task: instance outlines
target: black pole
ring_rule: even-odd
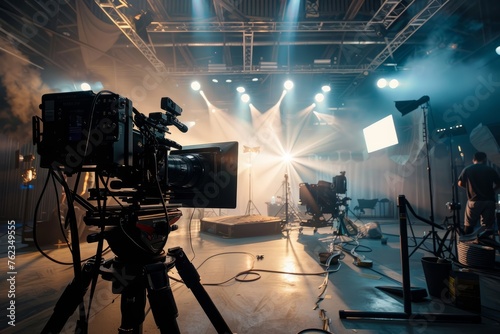
[[[288,184],[288,176],[285,172],[285,214],[286,224],[289,224],[289,217],[288,204],[289,206],[288,200],[289,202],[288,195],[288,191],[289,187]]]
[[[432,176],[430,162],[429,145],[428,141],[427,116],[427,112],[428,108],[427,104],[422,106],[423,114],[423,134],[426,150],[426,156],[427,166],[428,178],[429,192],[430,216],[429,218],[432,223],[434,223],[434,214],[433,197],[432,180]],[[436,242],[434,237],[436,233],[434,226],[431,226],[431,230],[433,245],[433,253],[436,254]]]

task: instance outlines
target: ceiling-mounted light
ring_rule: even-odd
[[[230,83],[233,81],[230,79],[226,79],[225,81],[226,83]]]
[[[384,78],[382,78],[377,81],[377,87],[381,88],[385,88],[386,87],[388,83],[386,79]]]
[[[199,91],[201,87],[200,83],[197,81],[195,81],[191,83],[191,88],[195,91]]]
[[[245,92],[245,88],[241,86],[238,86],[236,89],[238,93],[243,93]]]
[[[396,79],[392,79],[391,81],[390,79],[389,86],[390,88],[394,89],[398,87],[399,85],[399,81]]]
[[[214,78],[213,77],[212,82],[217,83],[219,82],[218,79]]]
[[[324,100],[324,95],[321,93],[319,93],[315,95],[315,101],[319,103],[323,102]]]
[[[246,94],[242,94],[241,97],[241,101],[245,103],[248,103],[250,101],[250,97],[249,95],[245,93]]]
[[[322,89],[322,91],[326,93],[331,91],[331,89],[329,85],[323,85],[321,89]]]
[[[284,84],[284,88],[287,90],[290,90],[294,87],[294,83],[290,80],[286,80]]]

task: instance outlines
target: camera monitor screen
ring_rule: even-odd
[[[390,115],[382,119],[363,129],[364,137],[368,153],[374,152],[378,150],[398,144],[398,140],[395,127],[394,122],[392,115]]]

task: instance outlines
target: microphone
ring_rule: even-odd
[[[429,96],[425,95],[426,96],[423,96],[415,102],[417,103],[415,104],[421,105],[426,103],[429,102],[430,99]]]

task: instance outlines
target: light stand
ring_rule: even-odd
[[[242,151],[245,153],[249,153],[249,162],[250,166],[249,167],[249,201],[248,201],[246,210],[245,215],[249,215],[252,214],[252,208],[256,210],[259,214],[260,215],[261,214],[257,207],[255,205],[252,200],[252,153],[260,153],[260,147],[253,147],[243,146],[244,150]]]
[[[284,180],[282,184],[282,188],[283,194],[282,198],[284,198],[284,203],[275,215],[275,216],[279,216],[284,207],[285,211],[285,224],[289,224],[290,222],[290,215],[292,214],[294,215],[296,219],[300,221],[300,217],[297,212],[293,204],[290,203],[290,184],[288,180],[289,178],[287,173],[285,173],[284,178]]]
[[[428,177],[429,191],[430,213],[431,231],[427,234],[425,239],[432,236],[432,240],[433,246],[432,251],[435,256],[440,256],[437,253],[437,246],[436,239],[437,233],[434,227],[434,214],[433,199],[432,180],[432,176],[430,162],[429,145],[428,141],[427,126],[427,119],[428,103],[430,99],[429,96],[422,96],[419,100],[400,101],[396,101],[395,105],[398,111],[400,111],[403,116],[418,108],[420,106],[423,112],[423,137],[426,149],[426,157]],[[414,251],[418,248],[417,246]]]
[[[37,174],[34,166],[32,166],[32,162],[35,160],[35,156],[31,154],[21,155],[19,150],[15,150],[15,169],[21,169],[21,163],[26,163],[29,165],[27,167],[22,169],[21,177],[23,182],[23,189],[26,191],[24,213],[22,231],[23,243],[25,240],[26,233],[27,227],[27,213],[29,212],[28,207],[31,186],[31,182],[36,179]],[[32,232],[35,228],[36,222],[33,222]],[[32,237],[34,241],[35,236],[33,232]]]
[[[447,203],[447,207],[452,213],[452,226],[448,227],[447,234],[452,233],[450,243],[450,247],[454,245],[455,254],[450,252],[451,257],[456,261],[458,253],[457,235],[463,235],[462,231],[460,227],[460,212],[461,206],[458,198],[458,187],[457,185],[458,175],[453,153],[453,136],[466,134],[466,128],[462,125],[457,125],[448,128],[438,129],[436,133],[440,134],[440,139],[447,135],[448,139],[448,146],[450,154],[450,165],[452,185],[452,201]],[[446,239],[446,235],[443,241],[443,243]]]

